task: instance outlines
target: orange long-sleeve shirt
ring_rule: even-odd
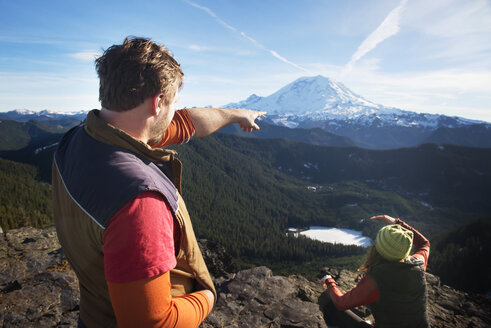
[[[195,133],[195,127],[193,123],[187,110],[185,109],[175,111],[174,117],[169,126],[165,132],[160,142],[152,147],[154,148],[158,148],[173,144],[178,144],[188,142]]]
[[[113,308],[119,327],[150,327],[173,328],[187,328],[198,327],[210,312],[211,310],[208,298],[203,292],[199,291],[179,297],[171,297],[171,292],[170,273],[168,272],[156,277],[147,278],[136,281],[125,283],[114,283],[108,282],[109,291]]]

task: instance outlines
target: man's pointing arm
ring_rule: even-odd
[[[187,110],[196,129],[195,137],[205,137],[230,124],[238,123],[244,132],[250,132],[253,130],[259,130],[259,126],[255,122],[256,119],[266,114],[267,112],[242,109],[232,109],[210,108],[191,108]]]

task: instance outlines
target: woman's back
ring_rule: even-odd
[[[404,262],[385,262],[373,267],[368,275],[375,281],[379,291],[379,297],[377,301],[371,305],[372,311],[375,319],[376,327],[429,327],[426,309],[427,295],[423,262],[421,259],[412,257]]]

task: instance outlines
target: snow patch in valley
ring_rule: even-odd
[[[297,234],[319,241],[339,244],[348,245],[356,245],[360,246],[367,247],[372,245],[372,241],[370,238],[363,236],[361,232],[356,230],[340,228],[329,227],[315,226],[310,226],[308,230],[297,232],[299,230],[295,228],[289,228],[288,231]]]
[[[37,155],[42,151],[52,147],[54,147],[58,145],[58,142],[54,143],[53,144],[38,148],[34,150],[35,155]]]

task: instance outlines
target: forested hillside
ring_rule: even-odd
[[[260,130],[250,133],[242,131],[238,125],[230,125],[220,130],[221,133],[231,134],[242,137],[257,138],[265,139],[280,138],[288,139],[293,141],[309,143],[309,144],[329,146],[346,147],[354,147],[356,145],[351,139],[328,132],[320,128],[302,129],[304,128],[291,128],[269,124],[263,121],[258,121],[257,123],[260,128]]]
[[[209,170],[194,170],[195,165],[201,165],[200,157],[214,169],[220,170],[221,174],[232,179],[226,186],[233,186],[233,181],[240,182],[237,190],[252,188],[254,198],[261,194],[264,199],[273,199],[290,185],[297,194],[288,202],[284,199],[275,199],[273,203],[289,213],[283,221],[285,225],[299,226],[313,224],[341,226],[356,228],[373,237],[377,227],[360,220],[376,213],[385,213],[404,218],[415,224],[426,233],[438,233],[470,218],[491,213],[491,205],[488,200],[491,193],[491,167],[486,164],[491,162],[491,150],[451,146],[439,147],[435,145],[425,145],[415,148],[385,151],[377,151],[354,148],[323,147],[283,140],[268,140],[248,139],[225,135],[217,135],[177,147],[187,169],[193,171],[184,175],[185,179]],[[297,206],[299,210],[295,211],[290,208]]]
[[[0,158],[0,225],[4,230],[27,226],[43,227],[53,224],[52,214],[51,191],[51,185],[37,181],[36,182],[37,170],[34,166],[14,162]]]
[[[480,192],[489,195],[489,169],[479,161],[484,153],[464,148],[441,148],[431,145],[397,151],[368,151],[357,148],[320,147],[283,140],[267,140],[247,139],[224,135],[217,135],[176,147],[184,164],[183,192],[193,219],[198,234],[203,237],[216,240],[226,247],[236,258],[248,263],[266,263],[271,266],[306,267],[305,263],[314,263],[312,269],[330,261],[334,253],[318,249],[317,243],[284,237],[286,227],[316,225],[347,227],[361,230],[372,238],[381,226],[365,219],[372,215],[385,213],[402,218],[429,235],[442,231],[473,217],[475,211],[456,198],[473,199],[483,213],[489,205]],[[444,186],[433,185],[441,182],[441,174],[433,177],[431,173],[443,169],[457,172],[453,176],[454,182],[445,182]],[[473,182],[475,190],[468,190]],[[446,189],[449,184],[456,187]],[[427,179],[418,183],[419,179]]]
[[[340,227],[356,229],[373,238],[381,225],[367,220],[370,216],[383,213],[402,218],[430,237],[461,224],[474,217],[491,213],[491,205],[488,201],[491,194],[491,168],[486,163],[491,162],[491,150],[451,146],[424,145],[420,147],[386,151],[367,150],[354,147],[345,148],[318,146],[281,139],[257,139],[218,134],[209,137],[193,140],[188,144],[175,147],[184,164],[183,179],[183,193],[198,236],[219,242],[231,253],[238,264],[244,266],[266,264],[279,273],[301,272],[313,278],[319,268],[327,265],[356,267],[365,251],[362,247],[325,244],[307,239],[287,236],[287,227],[302,227],[313,225]],[[50,168],[54,147],[40,148],[39,144],[15,151],[4,151],[0,155],[36,164],[39,169],[37,173],[31,169],[29,176],[30,185],[48,186],[37,182],[35,178],[50,181]],[[8,224],[4,228],[27,224],[43,225],[50,220],[50,211],[40,210],[46,217],[28,222],[16,214],[8,214]],[[15,184],[16,178],[11,177],[4,185]],[[6,191],[3,197],[11,197],[16,193]],[[50,203],[48,194],[44,201]]]
[[[5,120],[0,120],[0,157],[14,161],[32,164],[38,168],[37,178],[46,182],[51,182],[51,162],[53,153],[56,145],[63,134],[52,132],[57,130],[57,126],[56,122],[46,123],[48,122],[38,122],[33,120],[26,122],[20,122]]]
[[[52,142],[56,142],[61,136],[60,132],[56,133],[52,131],[57,129],[54,128],[56,127],[49,124],[35,121],[21,122],[6,120],[0,120],[0,151],[19,150],[28,147],[38,146],[43,146]]]
[[[432,249],[429,264],[432,272],[440,276],[442,280],[445,284],[451,285],[459,289],[482,293],[487,293],[491,292],[491,264],[489,260],[491,257],[491,216],[479,218],[443,233],[432,240]]]
[[[347,181],[358,181],[366,183],[374,188],[394,192],[405,197],[422,200],[434,207],[449,207],[468,212],[491,213],[491,205],[489,198],[491,191],[491,149],[474,148],[448,145],[442,146],[428,144],[413,148],[405,148],[381,151],[358,148],[324,147],[281,140],[264,141],[255,139],[233,138],[221,135],[216,135],[224,146],[237,149],[245,155],[261,161],[266,165],[311,183],[326,184]]]
[[[276,269],[284,269],[299,266],[299,270],[308,270],[307,263],[318,268],[329,263],[337,264],[353,262],[353,259],[335,259],[340,257],[364,254],[365,250],[360,247],[323,244],[312,240],[287,236],[285,230],[288,226],[303,225],[307,220],[337,226],[346,224],[332,211],[327,214],[328,204],[322,204],[322,197],[308,189],[306,183],[267,166],[255,158],[248,157],[236,149],[226,147],[218,137],[209,137],[193,141],[189,144],[178,147],[179,155],[184,164],[183,179],[183,196],[193,219],[193,223],[198,236],[218,241],[233,255],[240,264],[266,264]]]

